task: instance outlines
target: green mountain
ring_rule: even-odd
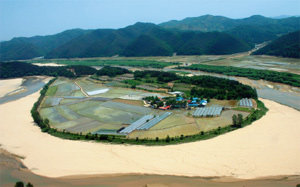
[[[101,30],[103,29],[96,30],[74,39],[66,44],[59,47],[50,52],[46,57],[49,58],[61,58],[84,57],[115,56],[113,55],[130,56],[168,56],[175,52],[180,55],[190,55],[213,54],[229,54],[244,51],[251,49],[251,46],[225,33],[214,32],[210,33],[196,32],[192,32],[172,31],[164,29],[154,24],[148,23],[138,23],[136,24],[122,29],[114,30]]]
[[[230,30],[226,31],[225,32],[239,39],[244,41],[251,45],[255,44],[262,43],[265,41],[268,41],[276,39],[277,37],[276,33],[273,32],[272,28],[262,26],[252,25],[240,25]]]
[[[121,54],[125,48],[139,36],[144,33],[146,33],[154,27],[158,27],[156,25],[148,23],[149,24],[141,23],[137,23],[134,25],[130,26],[120,29],[116,30],[112,29],[98,29],[85,34],[78,37],[65,44],[58,47],[47,54],[45,58],[60,58],[83,57],[94,57],[111,56]]]
[[[188,18],[178,21],[174,20],[166,22],[159,24],[161,26],[168,29],[185,30],[209,32],[213,31],[226,32],[239,39],[245,41],[249,44],[254,45],[255,43],[259,43],[275,39],[279,35],[286,34],[286,33],[295,31],[300,29],[300,17],[290,17],[282,19],[275,19],[264,17],[259,15],[255,15],[247,18],[239,19],[232,19],[220,16],[204,15],[204,16]]]
[[[186,18],[180,21],[174,20],[166,22],[159,24],[159,26],[170,29],[186,30],[203,31],[203,32],[220,31],[218,32],[227,31],[233,29],[238,26],[243,25],[269,26],[279,27],[277,29],[279,33],[284,31],[288,32],[291,30],[298,30],[300,26],[299,23],[300,17],[291,17],[280,19],[276,19],[264,17],[265,16],[255,15],[247,18],[239,19],[233,19],[221,16],[205,15],[203,16]]]
[[[62,45],[79,36],[90,31],[85,30],[77,29],[72,29],[74,30],[69,30],[53,35],[28,37],[30,38],[23,37],[13,38],[12,40],[8,41],[0,42],[0,59],[1,61],[8,60],[15,60],[28,59],[41,56],[44,56],[52,50],[56,48],[61,45]]]
[[[42,56],[42,52],[41,51],[38,47],[27,41],[22,39],[12,39],[11,41],[3,42],[0,43],[0,61],[10,60],[14,60],[29,59],[35,57]]]
[[[261,16],[252,16],[248,18],[240,19],[232,19],[220,16],[206,15],[194,18],[189,18],[179,21],[173,21],[167,22],[157,25],[150,23],[139,23],[120,29],[107,29],[85,30],[78,29],[68,30],[54,35],[30,37],[28,38],[23,37],[15,38],[9,41],[0,42],[0,61],[29,59],[42,56],[46,58],[64,58],[87,57],[99,57],[119,55],[124,56],[166,56],[175,53],[179,55],[215,55],[230,54],[250,50],[257,43],[273,40],[286,33],[300,30],[300,17],[292,17],[281,19],[274,19]]]
[[[152,36],[148,35],[140,35],[135,41],[128,45],[122,53],[125,56],[167,56],[172,55],[173,50],[172,49],[167,43]]]
[[[259,55],[268,55],[285,57],[298,58],[300,58],[300,31],[295,31],[297,32],[294,32],[284,35],[273,41],[269,44],[255,52],[252,54]]]

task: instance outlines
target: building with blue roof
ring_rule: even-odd
[[[178,97],[177,96],[176,101],[183,101],[185,99],[182,97]]]
[[[201,99],[200,104],[204,106],[207,105],[207,100],[202,100]]]

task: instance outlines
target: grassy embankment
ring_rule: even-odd
[[[183,136],[183,135],[176,137],[170,137],[168,136],[164,139],[158,139],[160,138],[152,139],[129,139],[124,136],[108,135],[103,135],[97,136],[99,135],[85,134],[85,135],[78,133],[77,134],[63,131],[59,131],[56,129],[50,127],[48,119],[42,119],[38,111],[38,108],[46,94],[48,95],[50,93],[47,93],[49,87],[56,79],[56,77],[46,84],[42,90],[41,89],[41,94],[38,100],[34,105],[31,111],[31,113],[35,123],[40,127],[43,132],[46,132],[54,136],[59,137],[64,139],[77,140],[92,140],[98,142],[110,143],[121,144],[131,144],[154,145],[165,145],[182,143],[195,141],[209,139],[228,132],[238,129],[238,127],[230,126],[225,127],[221,128],[222,127],[206,132],[201,132],[197,134],[188,136]],[[256,100],[258,109],[253,111],[249,116],[244,119],[242,123],[242,127],[249,125],[254,121],[260,119],[264,115],[265,115],[268,109],[264,105],[260,100]],[[51,89],[49,92],[52,93]]]

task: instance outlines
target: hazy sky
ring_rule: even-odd
[[[68,29],[77,28],[89,29],[102,28],[121,28],[139,21],[144,22],[160,23],[166,21],[174,19],[182,19],[186,17],[193,17],[208,14],[226,16],[232,18],[242,18],[258,14],[270,17],[285,15],[300,15],[300,0],[0,0],[0,41],[8,40],[14,37],[54,34]]]

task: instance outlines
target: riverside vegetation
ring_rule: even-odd
[[[267,70],[260,70],[247,68],[243,68],[228,66],[217,66],[209,65],[197,64],[193,64],[193,65],[185,67],[178,67],[178,69],[184,69],[197,70],[206,72],[222,74],[230,76],[235,76],[246,77],[250,79],[257,80],[261,79],[273,82],[275,82],[287,84],[293,86],[300,87],[300,75],[284,72],[279,72]]]

